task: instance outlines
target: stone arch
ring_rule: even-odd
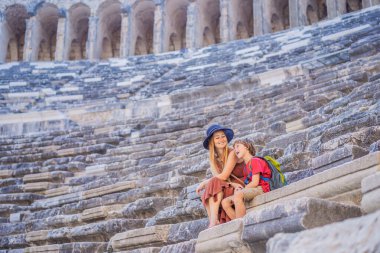
[[[215,39],[213,34],[210,28],[209,27],[205,27],[203,34],[203,46],[207,46],[210,45],[215,44]]]
[[[102,59],[106,59],[102,56],[108,56],[105,58],[114,57],[120,57],[120,49],[121,19],[122,21],[121,12],[121,3],[116,0],[107,0],[101,4],[98,10],[99,23],[98,42],[98,55],[100,55]],[[109,44],[112,48],[107,48]],[[102,47],[105,46],[105,48]],[[107,50],[107,52],[104,51]]]
[[[271,32],[275,32],[280,31],[286,29],[288,29],[290,25],[289,14],[289,4],[288,0],[272,0],[271,5],[270,3],[270,8],[269,13],[270,11]]]
[[[203,32],[203,47],[211,44],[220,43],[220,15],[221,17],[220,9],[220,5],[219,0],[204,0],[199,2],[200,6],[200,21],[201,29]]]
[[[187,8],[189,4],[188,0],[167,0],[166,5],[166,16],[168,19],[166,23],[167,35],[165,39],[167,46],[165,46],[164,51],[174,51],[182,49],[186,47],[186,35],[187,13]]]
[[[149,54],[153,53],[153,43],[154,21],[155,3],[151,0],[143,0],[141,1],[137,1],[133,7],[134,17],[133,15],[134,25],[132,31],[132,41],[135,46],[133,49],[133,55]]]
[[[89,27],[89,19],[91,11],[89,7],[83,3],[79,3],[74,5],[69,9],[70,25],[70,35],[69,41],[71,41],[71,44],[69,52],[69,60],[78,60],[86,58],[86,43],[88,35]]]
[[[249,34],[247,30],[246,31],[246,26],[243,25],[242,22],[239,22],[236,27],[236,39],[244,39],[249,37]]]
[[[326,0],[312,0],[314,1],[309,1],[307,7],[306,12],[308,26],[315,23],[319,21],[327,18],[327,13]]]
[[[8,26],[8,37],[9,39],[7,43],[7,54],[10,57],[7,57],[7,61],[21,61],[23,58],[23,51],[25,39],[26,25],[26,20],[29,16],[25,7],[25,6],[18,4],[14,4],[9,6],[5,10],[5,19]]]
[[[37,10],[37,15],[36,15],[38,22],[39,26],[38,33],[38,51],[37,56],[38,54],[38,60],[47,61],[53,61],[55,58],[55,54],[57,35],[57,31],[59,15],[59,11],[56,5],[48,3],[42,3]]]
[[[363,5],[362,0],[347,0],[346,3],[346,9],[347,13],[360,10],[360,8],[361,10]]]
[[[232,36],[233,39],[244,39],[253,36],[254,31],[253,24],[253,1],[251,0],[237,0],[232,6],[232,14],[230,18],[230,19],[232,23],[232,29],[236,30],[232,32],[235,32]]]

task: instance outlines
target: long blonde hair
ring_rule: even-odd
[[[222,172],[227,161],[229,150],[228,145],[228,143],[224,149],[223,153],[223,157],[217,157],[218,155],[215,149],[215,145],[214,140],[211,136],[211,138],[209,142],[209,155],[210,169],[212,173],[213,176],[215,176],[221,173]],[[220,158],[219,159],[221,162],[222,167],[220,168],[217,163],[216,158]]]

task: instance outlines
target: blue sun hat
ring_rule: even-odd
[[[209,143],[210,139],[215,132],[220,130],[224,132],[227,138],[228,143],[229,142],[233,139],[234,133],[232,129],[223,127],[218,124],[213,124],[207,129],[206,133],[206,137],[204,141],[203,142],[203,147],[208,150],[209,148]]]

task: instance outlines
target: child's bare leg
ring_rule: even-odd
[[[244,202],[244,192],[242,191],[236,191],[234,194],[234,202],[235,206],[236,218],[241,218],[246,214],[246,210]]]
[[[233,195],[222,200],[222,206],[224,210],[230,219],[232,220],[236,218],[235,211],[236,210],[232,207],[234,204],[233,199]]]
[[[220,204],[223,196],[223,192],[220,192],[216,194],[215,198],[213,197],[209,198],[209,207],[210,211],[209,218],[210,222],[209,227],[215,226],[215,225],[219,224],[218,216]]]

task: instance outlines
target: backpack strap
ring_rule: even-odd
[[[261,175],[260,174],[260,179],[265,180],[263,181],[268,182],[272,179],[271,178],[265,177]],[[270,168],[270,167],[267,160],[263,157],[257,156],[253,156],[256,158],[258,158],[264,161],[265,161],[269,168]]]
[[[233,174],[231,172],[230,176],[231,176],[237,180],[244,185],[245,185],[244,181],[239,178]]]

